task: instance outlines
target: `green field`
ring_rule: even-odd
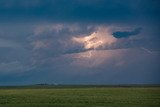
[[[32,87],[30,88],[16,88],[12,87],[14,88],[0,88],[0,107],[160,107],[160,88],[158,87],[106,87],[64,87],[54,88],[48,87],[50,88],[36,88]]]

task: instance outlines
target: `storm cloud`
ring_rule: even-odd
[[[159,61],[160,49],[159,51],[160,42],[159,21],[160,17],[159,0],[125,0],[123,1],[111,0],[39,0],[0,0],[0,76],[0,85],[7,85],[28,84],[43,83],[82,84],[107,84],[140,83],[160,83],[159,74],[160,74]]]
[[[37,20],[39,21],[46,20],[54,22],[82,22],[93,23],[91,22],[98,23],[111,23],[115,22],[122,23],[126,22],[129,23],[134,20],[138,21],[139,22],[145,20],[154,19],[158,20],[160,16],[156,13],[159,13],[159,1],[157,0],[148,0],[144,2],[140,0],[135,1],[133,0],[126,0],[122,2],[121,1],[111,0],[94,0],[90,1],[82,0],[45,0],[45,2],[42,0],[27,1],[23,0],[10,0],[9,2],[5,0],[1,0],[0,3],[0,18],[1,20],[12,21],[17,20],[22,21],[27,19],[28,21]],[[10,18],[10,17],[14,15],[14,17]]]

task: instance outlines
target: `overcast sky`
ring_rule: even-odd
[[[74,84],[149,84],[160,84],[160,59],[160,29],[159,31],[160,23],[160,14],[159,0],[84,0],[0,0],[0,85],[21,85],[42,83]]]

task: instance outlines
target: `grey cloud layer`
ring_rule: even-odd
[[[147,0],[144,2],[140,0],[135,0],[137,1],[131,0],[118,1],[116,0],[94,0],[90,1],[82,0],[38,0],[31,1],[21,0],[12,0],[8,1],[4,0],[0,0],[0,19],[7,20],[14,20],[18,21],[25,20],[46,20],[62,22],[93,22],[91,23],[100,22],[119,22],[117,23],[125,22],[134,21],[132,20],[139,22],[145,20],[143,19],[145,16],[146,20],[154,19],[157,20],[160,16],[156,13],[160,13],[159,5],[158,7],[159,1],[157,0]],[[12,19],[9,18],[12,17]]]

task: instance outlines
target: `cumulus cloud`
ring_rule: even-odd
[[[62,24],[52,24],[54,25],[50,25],[40,26],[36,28],[34,33],[30,36],[29,41],[30,39],[30,43],[34,52],[34,53],[41,54],[42,56],[43,52],[45,54],[49,53],[53,56],[61,55],[66,54],[77,53],[89,50],[89,47],[87,49],[86,46],[87,45],[89,46],[91,42],[93,45],[93,47],[96,47],[96,45],[100,46],[102,44],[93,43],[94,41],[95,43],[95,38],[99,40],[97,41],[102,41],[102,39],[105,38],[103,41],[104,42],[103,45],[106,44],[110,44],[114,41],[115,41],[113,37],[111,35],[107,36],[109,32],[105,30],[108,30],[104,28],[98,28],[97,30],[97,27],[88,25],[88,26],[73,24],[74,25]],[[90,38],[92,38],[87,41],[89,42],[84,41],[80,43],[81,42],[75,41],[77,40],[85,38],[85,39],[89,37]],[[106,35],[106,38],[105,37]]]
[[[34,50],[38,50],[40,48],[42,49],[53,48],[53,50],[54,52],[54,49],[58,50],[60,50],[56,52],[58,53],[62,53],[68,50],[68,48],[72,48],[75,46],[72,43],[72,42],[71,38],[76,35],[76,36],[82,34],[80,35],[87,34],[93,31],[94,28],[89,26],[83,26],[75,24],[70,24],[72,25],[66,24],[53,24],[51,25],[46,25],[38,26],[35,30],[33,34],[34,35],[31,35],[29,39],[31,42],[31,44],[34,48]],[[51,49],[50,51],[52,51]],[[76,47],[76,44],[75,45]],[[60,48],[57,48],[58,47]]]
[[[14,72],[15,73],[23,71],[27,73],[27,71],[41,71],[45,68],[48,69],[43,72],[47,71],[60,72],[65,71],[61,68],[68,69],[67,73],[68,72],[73,73],[78,67],[77,73],[82,71],[86,71],[88,69],[93,69],[87,72],[93,71],[97,71],[96,68],[101,67],[105,64],[109,66],[114,66],[116,67],[124,64],[126,62],[121,59],[128,48],[133,48],[130,44],[134,42],[129,38],[123,39],[115,38],[112,33],[118,31],[116,25],[83,24],[77,23],[43,23],[32,26],[33,30],[27,38],[25,42],[26,47],[19,49],[19,48],[11,50],[1,49],[1,51],[6,51],[1,53],[0,59],[2,64],[1,68],[3,68],[6,73]],[[128,29],[126,30],[126,26],[119,26],[122,31],[128,31]],[[15,65],[15,68],[10,67],[6,70],[5,67]],[[16,45],[13,44],[8,46],[13,47],[17,45],[17,42]],[[12,41],[4,43],[11,44]],[[18,62],[12,64],[16,59]],[[30,70],[22,70],[22,68],[28,69]],[[136,27],[130,27],[130,30]],[[9,54],[3,54],[7,52]],[[3,43],[5,42],[1,42],[1,44]],[[7,46],[9,45],[4,45]]]
[[[100,25],[90,25],[70,24],[64,24],[60,23],[62,24],[53,24],[38,26],[35,29],[33,35],[29,36],[30,43],[32,50],[32,59],[33,65],[49,65],[53,63],[55,63],[55,58],[57,62],[57,60],[63,58],[68,62],[66,65],[70,64],[73,65],[86,66],[95,67],[104,63],[108,60],[106,59],[112,59],[117,56],[118,57],[120,57],[122,53],[119,49],[126,50],[124,49],[132,47],[130,46],[126,46],[126,44],[130,42],[130,39],[126,39],[125,41],[119,40],[119,38],[115,38],[112,34],[114,30],[115,32],[114,26]],[[111,54],[115,52],[116,54]],[[103,57],[98,57],[101,56]]]
[[[116,39],[112,37],[112,34],[111,36],[110,32],[107,27],[98,27],[98,29],[91,34],[89,35],[87,35],[83,37],[77,38],[79,37],[73,37],[72,40],[85,46],[83,47],[86,49],[95,49],[102,48],[102,49],[107,46],[111,45],[112,43],[116,42]]]

